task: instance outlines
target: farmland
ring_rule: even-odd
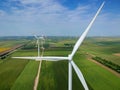
[[[88,60],[88,55],[92,56],[96,56],[100,57],[117,64],[120,65],[120,57],[115,55],[116,53],[120,53],[120,45],[119,47],[120,42],[120,38],[86,38],[80,49],[78,51],[74,57],[75,62],[81,70],[90,89],[91,90],[120,90],[119,82],[120,84],[120,78],[115,75],[106,69]],[[1,61],[0,66],[0,90],[33,90],[34,80],[37,73],[37,70],[39,62],[26,60],[13,59],[10,57],[15,56],[36,56],[37,54],[37,49],[34,45],[35,42],[32,42],[29,44],[24,48],[13,53],[13,54]],[[67,90],[68,84],[68,65],[67,61],[51,62],[43,61],[42,64],[41,72],[38,86],[38,90]],[[59,39],[53,38],[48,40],[49,43],[48,43],[50,47],[46,48],[44,55],[49,55],[49,56],[53,55],[62,56],[66,56],[71,53],[72,47],[73,46],[65,46],[65,44],[68,45],[68,44],[73,45],[77,39],[75,38],[63,38]],[[73,90],[84,90],[77,76],[73,70]],[[17,45],[15,41],[11,41],[13,42],[8,42],[13,45]],[[7,44],[3,47],[8,47]],[[4,40],[0,42],[4,43]],[[17,41],[18,44],[21,41]],[[11,44],[9,44],[9,48],[10,46],[11,48]],[[2,48],[4,44],[3,45],[1,44]]]
[[[91,54],[95,56],[97,56],[112,62],[116,64],[120,65],[120,57],[115,55],[116,53],[120,53],[120,38],[90,38],[86,40],[85,41],[80,49],[81,49],[81,51],[86,53]]]

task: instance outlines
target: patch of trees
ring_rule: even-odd
[[[26,45],[21,49],[35,49],[35,45]]]
[[[46,43],[42,46],[45,48],[49,48],[50,46],[50,44],[48,43]]]
[[[29,45],[23,45],[25,46],[21,48],[24,50],[35,49],[39,48],[38,47],[38,46],[34,44],[27,44]],[[50,44],[49,46],[49,43],[47,43],[42,46],[45,48],[49,48]],[[41,47],[41,46],[40,45],[40,47]]]
[[[5,59],[6,57],[7,56],[4,56],[0,57],[0,59]]]
[[[45,48],[48,52],[48,50],[52,51],[50,50],[62,51],[60,50],[67,51],[71,51],[73,49],[69,47],[65,48],[67,47],[51,47],[49,48]]]
[[[107,60],[100,57],[96,57],[98,56],[91,58],[106,66],[114,70],[119,73],[120,73],[120,66],[112,62]]]
[[[64,43],[64,46],[67,47],[73,47],[74,44],[72,43]]]

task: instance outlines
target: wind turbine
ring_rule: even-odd
[[[41,54],[43,54],[44,49],[43,45],[45,41],[44,37],[43,36],[39,37],[35,35],[33,36],[35,37],[37,41],[36,40],[36,44],[38,48],[38,57],[40,57],[40,44],[42,49],[43,50]]]
[[[103,2],[97,12],[88,26],[81,36],[80,36],[73,49],[71,54],[70,54],[66,57],[62,57],[52,56],[54,57],[50,56],[48,56],[42,57],[44,56],[32,57],[14,57],[12,58],[25,59],[29,59],[39,61],[43,60],[52,61],[53,61],[68,60],[68,64],[69,62],[68,67],[69,71],[68,78],[68,83],[69,81],[68,86],[68,90],[72,90],[72,66],[75,71],[77,75],[83,86],[85,90],[89,90],[89,89],[85,80],[82,74],[82,73],[75,63],[74,64],[73,57],[78,49],[82,43],[91,27],[95,20],[98,15],[103,7],[105,2]]]

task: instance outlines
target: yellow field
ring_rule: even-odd
[[[0,52],[2,52],[10,49],[11,48],[0,48]]]

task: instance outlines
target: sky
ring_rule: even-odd
[[[0,0],[0,36],[26,36],[37,35],[56,36],[80,36],[82,33],[86,28],[97,11],[100,6],[104,0]],[[120,36],[120,0],[105,0],[105,4],[102,10],[90,30],[88,36]]]

